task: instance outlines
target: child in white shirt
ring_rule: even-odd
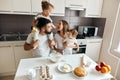
[[[73,48],[77,48],[78,51],[79,47],[78,49],[78,44],[76,38],[76,37],[78,33],[76,29],[73,29],[68,32],[68,36],[64,41],[64,43],[63,43],[65,47],[64,51],[64,55],[71,55],[72,54],[72,50]]]
[[[44,1],[41,2],[42,11],[43,12],[39,13],[34,17],[33,22],[33,27],[37,29],[36,27],[37,25],[36,26],[37,22],[37,19],[40,18],[45,18],[51,21],[52,23],[52,20],[50,16],[50,15],[53,11],[54,10],[54,6],[50,3],[47,1],[42,0]],[[55,45],[55,43],[53,39],[53,32],[48,33],[50,34],[47,33],[48,41],[49,45],[51,48],[52,49],[54,48],[50,45]],[[56,27],[52,24],[51,23],[52,28],[54,28]],[[39,33],[39,30],[36,30],[37,33]],[[37,37],[37,35],[34,36]]]

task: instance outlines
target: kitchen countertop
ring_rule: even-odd
[[[27,76],[27,74],[28,70],[39,66],[42,65],[46,65],[46,64],[48,65],[50,69],[50,73],[53,75],[53,79],[51,80],[79,80],[78,78],[74,76],[72,72],[68,73],[62,73],[58,71],[57,66],[62,63],[64,62],[69,64],[74,68],[80,65],[81,63],[80,64],[82,56],[84,55],[85,59],[85,62],[91,62],[90,66],[88,67],[86,67],[86,68],[88,72],[87,76],[83,79],[86,80],[108,80],[113,77],[111,74],[103,74],[99,72],[98,73],[95,69],[96,64],[97,65],[94,61],[87,56],[83,54],[76,54],[72,55],[65,56],[65,59],[66,57],[65,61],[57,62],[59,63],[54,63],[50,62],[48,58],[50,57],[42,58],[35,58],[25,59],[21,59],[21,60],[18,67],[14,80],[29,80]]]
[[[27,39],[28,35],[29,34],[20,34],[19,32],[17,33],[12,33],[4,34],[0,34],[0,41],[23,41]]]

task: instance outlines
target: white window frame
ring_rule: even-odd
[[[115,51],[120,54],[120,41],[116,50],[115,48],[114,51]]]
[[[115,24],[114,23],[113,32],[112,32],[112,36],[111,36],[110,45],[109,45],[108,52],[110,53],[110,55],[114,56],[116,58],[120,59],[120,51],[119,48],[118,48],[120,45],[117,45],[117,44],[119,44],[120,41],[117,40],[117,43],[115,39],[116,39],[117,33],[120,34],[120,33],[118,33],[117,28],[120,27],[118,24],[120,19],[120,2],[118,6],[118,9],[116,14],[116,18],[115,18]],[[120,38],[119,37],[120,35],[118,37],[118,39],[120,40]],[[116,45],[114,45],[115,43]],[[117,33],[116,32],[117,32]]]

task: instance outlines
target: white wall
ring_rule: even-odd
[[[115,21],[116,13],[117,13],[118,5],[120,0],[104,0],[103,5],[102,13],[102,17],[105,17],[106,18],[106,22],[103,38],[103,42],[101,51],[100,56],[100,61],[102,61],[106,62],[106,63],[111,65],[112,69],[111,73],[114,77],[115,73],[117,66],[116,66],[118,63],[119,59],[116,58],[110,55],[110,52],[108,50],[110,43],[111,38],[114,25]],[[117,75],[117,80],[120,80],[120,77]],[[117,70],[117,74],[119,74],[120,74],[120,71],[118,71]],[[120,66],[119,69],[120,70]]]

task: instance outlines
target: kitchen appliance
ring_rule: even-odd
[[[86,37],[97,36],[98,31],[98,27],[92,26],[78,26],[78,30],[77,28],[78,32],[78,37],[81,36]]]
[[[79,50],[80,51],[76,51],[76,49],[73,49],[73,52],[71,53],[76,54],[85,54],[86,52],[86,47],[87,43],[86,39],[77,39],[77,40],[79,47],[78,46]]]

